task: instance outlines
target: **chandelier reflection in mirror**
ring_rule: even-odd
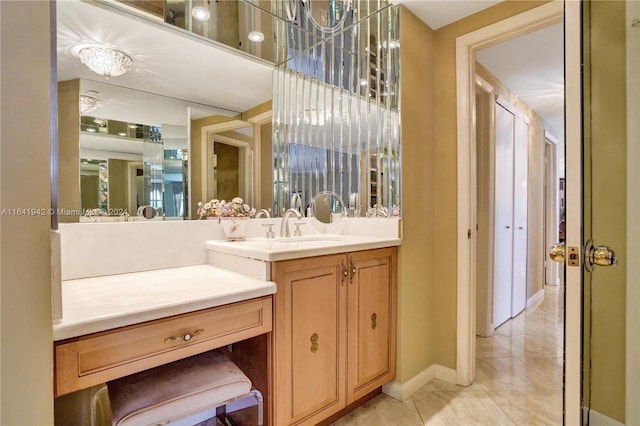
[[[92,90],[88,91],[80,95],[80,110],[81,116],[91,112],[95,110],[101,105],[101,101],[99,97],[99,92]]]
[[[306,207],[314,195],[326,191],[333,191],[347,202],[348,216],[388,217],[400,214],[400,137],[398,104],[399,84],[399,27],[398,8],[385,1],[287,0],[281,3],[283,22],[278,29],[278,58],[274,78],[273,158],[274,164],[274,212],[280,213],[290,207],[292,196],[298,194]]]
[[[107,78],[112,77],[119,76],[130,70],[132,65],[132,59],[124,52],[103,46],[91,45],[90,46],[82,47],[78,50],[78,56],[83,64],[87,66],[90,70]]]

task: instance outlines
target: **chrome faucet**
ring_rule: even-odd
[[[288,221],[289,217],[293,215],[299,220],[301,220],[302,216],[300,212],[293,208],[289,208],[284,214],[282,220],[280,230],[280,234],[279,232],[280,237],[291,237]]]
[[[269,213],[266,209],[261,209],[257,211],[255,215],[255,218],[259,218],[260,216],[264,216],[265,218],[269,218],[271,217]]]
[[[296,210],[301,214],[303,213],[302,199],[300,194],[298,193],[294,193],[291,198],[290,203],[290,208]]]

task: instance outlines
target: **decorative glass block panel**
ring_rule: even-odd
[[[317,1],[328,6],[323,13],[310,15],[307,2],[289,0],[281,3],[284,20],[279,22],[277,51],[279,56],[273,78],[273,108],[274,214],[279,215],[291,206],[291,198],[297,194],[301,197],[303,206],[307,206],[314,195],[324,191],[333,191],[341,196],[351,217],[382,217],[400,214],[401,183],[400,179],[399,80],[399,49],[398,8],[383,2],[353,2]],[[325,23],[342,22],[339,27],[329,30],[317,21]]]

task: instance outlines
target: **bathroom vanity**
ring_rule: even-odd
[[[352,252],[276,262],[272,266],[272,276],[278,287],[274,305],[274,376],[273,389],[278,394],[273,397],[275,424],[317,424],[395,378],[395,294],[396,248]]]
[[[64,318],[54,326],[55,395],[59,396],[180,359],[267,333],[272,330],[272,295],[275,291],[274,283],[250,278],[208,265],[197,265],[184,267],[65,281],[63,285]]]
[[[273,372],[269,387],[273,425],[318,424],[365,401],[385,384],[395,377],[396,286],[397,238],[347,235],[316,234],[285,239],[252,239],[240,244],[223,241],[211,241],[206,244],[210,250],[210,263],[216,264],[219,256],[228,267],[255,272],[262,264],[265,276],[277,284],[273,307]]]
[[[55,395],[65,398],[75,392],[141,371],[211,350],[225,351],[264,395],[266,425],[315,424],[328,421],[367,400],[395,375],[396,260],[398,222],[385,221],[371,226],[390,228],[388,235],[362,235],[311,233],[299,237],[277,238],[252,237],[242,241],[226,241],[220,238],[200,242],[206,263],[62,280],[62,318],[54,323]],[[195,227],[193,238],[217,224],[200,222],[181,224],[185,229]],[[145,224],[126,224],[130,235]],[[265,229],[256,219],[254,235],[261,235]],[[109,230],[121,230],[106,224],[96,224],[95,233],[102,226]],[[124,233],[113,239],[125,239]]]

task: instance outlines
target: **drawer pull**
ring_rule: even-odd
[[[182,336],[165,338],[164,342],[168,344],[183,341],[187,342],[188,341],[189,341],[195,336],[203,332],[205,330],[201,329],[197,329],[191,333],[187,333]]]
[[[371,316],[371,327],[372,329],[376,329],[377,325],[377,314],[374,312]]]
[[[311,351],[312,353],[316,353],[319,347],[318,338],[320,337],[315,333],[313,333],[310,339],[311,343]]]

